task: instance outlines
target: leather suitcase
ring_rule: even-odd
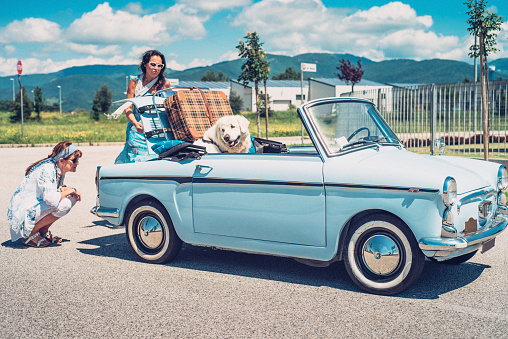
[[[193,88],[190,90],[180,90],[164,101],[164,105],[168,118],[169,123],[176,140],[182,140],[190,142],[201,139],[204,134],[220,117],[233,114],[226,95],[221,91],[212,91]]]

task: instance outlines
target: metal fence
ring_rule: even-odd
[[[341,96],[354,96],[368,99],[375,103],[381,113],[408,149],[417,152],[434,154],[439,153],[484,157],[481,105],[481,88],[480,83],[456,83],[454,84],[440,84],[397,87],[359,91],[345,94]],[[490,156],[506,156],[508,147],[507,143],[508,125],[507,117],[508,109],[508,80],[490,81],[487,88],[487,96],[489,104],[489,123],[490,137],[489,152]],[[439,142],[444,142],[446,148],[439,150]]]

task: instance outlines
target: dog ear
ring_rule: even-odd
[[[239,115],[237,116],[238,124],[239,122],[241,132],[245,133],[248,132],[248,127],[250,123],[250,121],[243,116]]]

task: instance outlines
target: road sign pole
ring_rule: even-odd
[[[23,108],[23,89],[21,86],[20,91],[21,96],[20,94],[21,111],[21,137],[24,138],[24,125]]]
[[[17,64],[18,80],[19,85],[20,89],[20,94],[21,114],[21,137],[24,138],[24,126],[23,107],[23,89],[20,81],[20,77],[22,73],[22,63],[20,59]]]
[[[303,72],[305,71],[312,72],[316,72],[316,64],[302,63],[301,64],[301,104],[303,105],[304,100],[303,91]],[[303,146],[304,138],[303,121],[302,120],[301,131],[301,142]],[[309,87],[309,92],[310,90],[310,85]]]

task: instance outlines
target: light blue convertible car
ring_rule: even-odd
[[[91,212],[117,225],[125,225],[128,244],[141,260],[152,263],[164,263],[176,258],[183,242],[195,245],[294,258],[304,263],[323,266],[342,259],[352,280],[367,292],[389,295],[403,292],[420,277],[426,258],[456,264],[469,260],[479,249],[483,252],[493,247],[496,236],[507,227],[506,197],[502,192],[508,186],[508,171],[503,165],[457,157],[420,155],[407,151],[370,101],[353,98],[330,98],[311,101],[299,107],[298,112],[313,144],[309,147],[294,147],[282,153],[210,154],[178,161],[173,157],[138,163],[102,166],[97,169],[97,203]]]

